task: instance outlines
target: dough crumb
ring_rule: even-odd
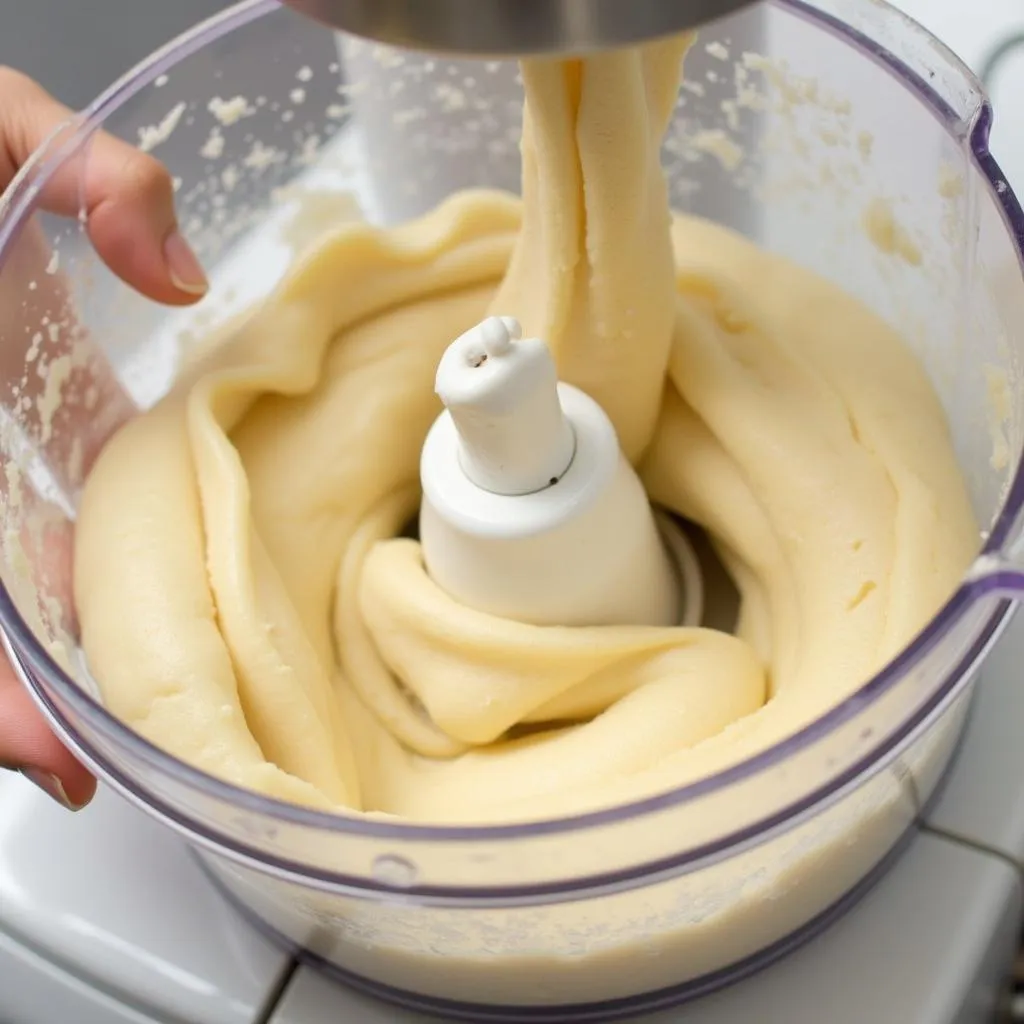
[[[227,100],[220,97],[212,97],[207,106],[208,111],[219,121],[221,125],[227,127],[254,113],[255,109],[250,105],[244,96],[239,95]]]
[[[992,445],[990,464],[993,470],[1000,471],[1007,469],[1010,459],[1010,448],[1006,428],[1010,421],[1012,412],[1011,389],[1007,373],[1004,368],[988,364],[983,367],[986,382],[989,416],[989,428]]]
[[[897,219],[889,201],[879,197],[871,201],[866,208],[863,219],[863,227],[870,241],[881,252],[887,255],[895,255],[911,266],[921,266],[923,259],[921,251]]]
[[[691,140],[695,148],[716,158],[725,170],[730,172],[735,170],[740,164],[744,157],[744,150],[737,144],[721,129],[700,130]]]
[[[212,160],[218,159],[222,156],[224,149],[225,141],[224,137],[218,128],[212,129],[208,138],[200,150],[200,155],[207,159]]]
[[[187,108],[186,103],[182,102],[171,109],[165,117],[156,125],[144,126],[138,130],[138,147],[144,152],[150,152],[166,141],[176,129]]]
[[[940,165],[938,190],[941,197],[948,199],[955,199],[963,194],[964,186],[963,176],[949,163],[944,162]]]

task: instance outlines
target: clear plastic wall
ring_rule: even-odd
[[[101,710],[76,642],[66,554],[78,494],[92,455],[122,419],[157,399],[214,328],[266,293],[315,233],[354,217],[388,223],[421,213],[455,188],[477,185],[517,188],[521,96],[514,66],[423,57],[328,34],[266,0],[254,0],[228,12],[111,90],[85,120],[55,137],[0,208],[0,328],[4,519],[2,614],[13,654],[57,728],[106,780],[194,843],[218,880],[272,931],[385,993],[474,1019],[545,1019],[536,1008],[556,1006],[559,1021],[650,1007],[703,990],[774,956],[839,912],[912,826],[954,749],[976,667],[1007,613],[1001,599],[958,596],[913,650],[853,699],[791,741],[727,775],[630,807],[565,822],[505,829],[434,829],[331,818],[266,801],[200,775],[139,740]],[[709,215],[841,283],[900,328],[923,359],[947,408],[979,519],[1003,549],[1018,538],[1013,482],[1020,452],[1024,306],[1016,205],[985,150],[989,112],[974,79],[919,28],[873,0],[778,1],[707,27],[691,57],[663,155],[676,208]],[[155,152],[175,175],[183,228],[214,275],[214,291],[196,314],[169,314],[117,283],[90,251],[81,225],[37,212],[50,173],[84,174],[91,128],[101,125]]]

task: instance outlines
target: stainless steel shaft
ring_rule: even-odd
[[[752,0],[283,0],[288,6],[347,33],[395,46],[466,56],[502,56],[582,53],[635,44],[697,27],[751,4]]]

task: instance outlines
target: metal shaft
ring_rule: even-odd
[[[504,56],[577,54],[636,44],[693,29],[751,4],[754,0],[282,0],[286,5],[346,33],[398,47],[464,56]]]

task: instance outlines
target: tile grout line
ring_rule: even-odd
[[[299,962],[293,955],[281,972],[275,984],[267,994],[262,1004],[253,1020],[253,1024],[270,1024],[293,979],[300,968]]]

